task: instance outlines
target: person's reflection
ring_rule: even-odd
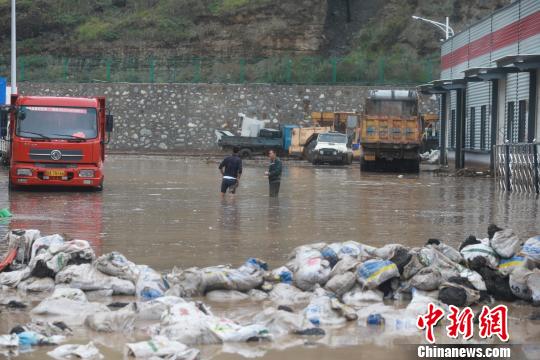
[[[235,197],[228,198],[222,199],[221,205],[222,211],[221,221],[221,225],[224,230],[229,230],[229,231],[233,230],[238,232],[240,229],[240,210]]]
[[[281,226],[280,202],[280,200],[278,197],[269,197],[268,200],[267,226],[267,227],[272,233]]]

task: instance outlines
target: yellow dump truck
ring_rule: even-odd
[[[361,122],[360,143],[362,152],[360,160],[362,171],[375,171],[382,170],[418,172],[420,160],[419,153],[422,136],[422,123],[417,110],[417,95],[415,91],[401,90],[373,90],[367,98]]]

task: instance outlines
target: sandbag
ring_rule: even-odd
[[[161,318],[159,334],[165,336],[169,339],[189,345],[202,344],[217,344],[222,342],[220,338],[210,329],[208,322],[212,316],[204,312],[193,302],[178,303],[165,310]]]
[[[464,259],[460,252],[452,247],[448,245],[443,243],[440,243],[436,245],[430,245],[434,248],[443,254],[449,259],[453,262],[458,263],[462,263]]]
[[[71,265],[56,274],[55,281],[58,284],[66,284],[72,288],[77,288],[85,291],[108,290],[113,290],[113,294],[118,295],[135,295],[135,285],[130,281],[121,279],[103,274],[90,264],[81,264],[79,265]]]
[[[134,283],[137,281],[139,275],[137,267],[134,263],[128,260],[125,256],[118,252],[114,251],[113,252],[100,256],[95,262],[96,269],[103,273],[107,275],[113,276],[121,279],[128,280]]]
[[[31,271],[30,267],[25,267],[20,270],[11,271],[5,272],[0,272],[0,284],[8,287],[13,288],[17,287],[22,281],[30,277]]]
[[[540,236],[536,236],[528,239],[524,244],[520,253],[522,255],[535,262],[537,265],[540,264]]]
[[[52,240],[47,249],[39,251],[31,260],[29,265],[32,269],[32,276],[39,277],[53,277],[71,263],[77,264],[90,263],[95,259],[95,254],[87,240],[73,240],[65,242],[59,238],[56,240]]]
[[[505,258],[510,258],[514,256],[520,249],[520,241],[516,234],[510,229],[506,229],[501,231],[496,232],[490,242],[491,246],[500,257]]]
[[[17,270],[22,267],[28,264],[32,256],[32,247],[35,240],[40,237],[40,232],[37,230],[31,230],[15,229],[10,231],[5,235],[4,240],[5,243],[8,244],[8,249],[16,249],[17,253],[10,266],[12,270]]]
[[[364,262],[358,267],[357,272],[357,279],[360,284],[364,287],[369,289],[373,289],[380,285],[384,282],[390,279],[395,277],[399,277],[399,272],[397,266],[392,262],[388,260],[382,260],[372,259]]]
[[[370,303],[374,303],[383,302],[383,293],[377,289],[369,290],[364,290],[359,287],[356,287],[343,295],[343,302],[347,305],[357,307],[362,307]]]
[[[232,302],[246,300],[250,298],[246,293],[241,292],[234,290],[214,290],[206,293],[206,297],[209,301],[220,302]]]
[[[144,299],[152,299],[160,297],[164,295],[165,291],[169,288],[167,282],[163,279],[162,275],[153,269],[145,265],[140,265],[136,267],[138,268],[139,275],[138,279],[136,283],[135,290],[136,295]]]
[[[337,256],[341,259],[346,256],[350,256],[351,257],[356,258],[362,261],[369,257],[368,251],[372,251],[376,249],[375,248],[367,246],[363,244],[353,241],[347,241],[342,243]]]
[[[408,249],[402,245],[400,244],[388,244],[380,248],[374,250],[369,254],[371,255],[378,258],[386,260],[390,260],[396,253],[397,252],[403,250],[408,251]]]
[[[471,305],[475,303],[480,299],[480,295],[478,291],[459,284],[447,282],[442,284],[439,290],[438,300],[448,305],[453,305],[458,307],[462,307]]]
[[[509,275],[509,282],[512,293],[517,297],[524,300],[531,301],[536,304],[540,304],[540,269],[534,268],[530,269],[526,266],[522,266],[516,269]]]
[[[267,270],[267,265],[263,262],[257,259],[251,258],[246,261],[243,265],[236,269],[233,269],[227,266],[220,266],[205,268],[201,270],[202,278],[202,286],[205,292],[213,290],[237,290],[242,292],[246,292],[261,285],[264,280],[264,271]]]
[[[489,266],[493,269],[497,269],[499,261],[497,253],[489,246],[484,244],[475,244],[466,246],[460,251],[466,261],[471,261],[477,257],[482,257],[486,259]]]
[[[497,300],[511,301],[515,300],[515,296],[511,290],[508,277],[493,269],[489,266],[486,258],[482,257],[477,257],[469,262],[470,270],[479,273],[484,281],[487,291]]]
[[[169,284],[169,288],[165,294],[182,297],[191,297],[202,296],[204,293],[203,275],[200,269],[195,267],[183,270],[176,267],[174,267],[171,273],[165,274],[165,281]]]
[[[330,278],[332,278],[337,275],[340,275],[347,272],[352,271],[354,272],[356,269],[361,263],[361,261],[351,256],[343,256],[336,264],[332,269],[330,274]]]
[[[39,237],[33,242],[31,250],[31,256],[32,258],[36,256],[37,254],[43,250],[46,250],[53,244],[59,245],[64,243],[64,240],[62,236],[58,234],[53,234],[55,235],[51,235],[43,237]]]
[[[526,257],[517,255],[510,258],[504,259],[506,258],[501,258],[498,266],[499,273],[500,272],[504,275],[508,276],[509,275],[518,267],[524,266],[526,261]]]
[[[333,293],[337,296],[340,297],[351,289],[355,285],[356,281],[356,275],[352,272],[347,272],[333,277],[325,284],[325,289]]]
[[[321,254],[323,258],[329,262],[331,269],[339,260],[339,258],[337,253],[333,248],[329,246],[325,246],[321,251]]]
[[[411,278],[419,271],[423,268],[428,266],[429,262],[425,255],[422,251],[424,249],[414,249],[410,251],[411,257],[408,263],[404,266],[403,271],[401,275],[403,279],[407,280]]]
[[[260,340],[269,338],[269,333],[267,328],[260,324],[252,324],[243,326],[229,319],[221,317],[211,317],[208,322],[211,331],[223,342],[243,342],[255,340]]]
[[[322,294],[321,296],[316,296],[312,299],[308,305],[303,311],[305,318],[307,321],[305,324],[308,322],[315,326],[319,326],[332,325],[330,326],[340,325],[344,324],[346,321],[345,317],[333,308],[331,298]]]
[[[105,305],[91,302],[81,302],[65,298],[49,299],[44,299],[44,300],[33,309],[31,310],[31,314],[52,316],[60,318],[67,323],[74,325],[82,324],[86,316],[92,314],[109,310]]]
[[[164,311],[177,304],[182,303],[186,303],[186,300],[179,297],[173,296],[163,296],[158,298],[146,301],[136,303],[137,307],[137,321],[156,321],[160,320],[162,315]]]
[[[102,359],[103,355],[99,351],[92,341],[86,345],[81,345],[73,344],[63,345],[56,348],[52,351],[48,352],[46,354],[55,359],[69,359],[73,357],[83,359]]]
[[[265,292],[261,290],[255,289],[249,290],[247,294],[251,300],[258,301],[262,301],[268,299],[269,295]]]
[[[124,355],[126,358],[149,359],[163,359],[186,360],[193,360],[198,359],[200,351],[194,348],[190,348],[180,342],[176,341],[170,340],[163,336],[154,336],[151,340],[134,343],[126,343],[124,351]]]
[[[400,275],[403,274],[405,266],[410,262],[412,258],[412,255],[407,248],[397,248],[394,252],[393,256],[389,259],[387,260],[393,261],[391,262],[395,263],[398,268]]]
[[[118,310],[114,311],[99,312],[88,315],[85,319],[84,324],[94,331],[103,332],[130,332],[133,330],[135,321],[137,317],[137,309],[134,303]]]
[[[420,290],[427,291],[437,290],[443,281],[441,273],[438,269],[430,266],[422,269],[413,276],[410,281],[410,285]]]
[[[281,283],[277,283],[269,294],[269,299],[273,302],[278,305],[292,305],[304,303],[309,302],[313,294],[308,292],[304,292],[293,286],[289,284]]]
[[[311,251],[307,251],[297,254],[295,262],[295,268],[297,269],[294,273],[294,284],[300,289],[306,291],[310,291],[314,289],[317,284],[323,286],[329,278],[331,268],[330,270],[329,262],[323,259],[319,251],[312,250]]]
[[[275,269],[270,272],[269,281],[286,283],[290,285],[293,281],[293,273],[286,266],[282,266]]]
[[[270,333],[275,338],[277,338],[288,335],[303,328],[304,318],[302,314],[289,312],[290,311],[279,310],[275,308],[266,308],[252,319],[255,323],[263,325]]]
[[[53,291],[55,288],[55,283],[53,279],[47,277],[45,278],[41,278],[31,277],[18,284],[17,288],[22,291],[29,292],[38,292]]]

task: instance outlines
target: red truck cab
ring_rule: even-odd
[[[104,182],[103,165],[105,158],[105,145],[108,141],[113,125],[113,116],[106,114],[104,97],[88,98],[27,96],[12,95],[9,111],[9,121],[6,129],[7,151],[7,158],[9,165],[9,182],[10,188],[37,186],[89,187],[101,190]]]

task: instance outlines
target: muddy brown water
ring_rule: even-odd
[[[328,242],[354,240],[376,246],[392,243],[421,247],[428,238],[438,238],[456,247],[469,233],[484,238],[487,225],[492,222],[511,227],[524,239],[540,233],[538,214],[539,200],[536,196],[501,193],[492,179],[439,177],[430,172],[400,177],[395,174],[361,174],[356,163],[350,167],[312,166],[295,162],[285,163],[279,199],[268,198],[268,183],[264,175],[265,161],[247,161],[237,196],[221,201],[219,193],[220,179],[215,158],[116,156],[108,156],[104,192],[38,191],[8,192],[6,172],[0,169],[0,208],[9,207],[14,216],[0,221],[0,237],[10,228],[38,228],[45,234],[60,233],[90,241],[98,254],[118,250],[136,263],[149,265],[159,270],[167,270],[173,267],[205,266],[229,263],[237,266],[249,257],[259,257],[274,267],[282,265],[293,248],[299,245],[320,241]],[[206,346],[202,348],[203,358],[236,358],[241,356],[271,359],[296,358],[300,359],[363,358],[378,359],[403,358],[402,343],[421,343],[421,335],[403,338],[378,337],[353,324],[332,332],[322,339],[291,338],[279,345]],[[512,358],[540,358],[540,321],[525,320],[539,310],[525,304],[510,304],[511,343],[533,345],[515,350]],[[121,358],[123,341],[134,341],[132,336],[115,338],[78,329],[72,342],[84,343],[93,338],[107,358]],[[0,333],[6,333],[11,326],[30,320],[27,312],[1,310]],[[240,312],[258,311],[258,305],[250,304],[211,304],[216,313],[234,316]],[[19,356],[35,359],[46,357],[44,349]],[[5,245],[0,240],[0,251],[4,253]]]

